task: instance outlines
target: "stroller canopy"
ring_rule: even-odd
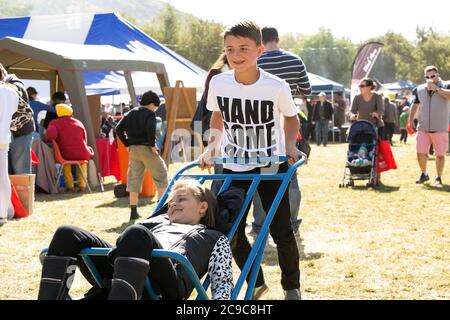
[[[373,139],[376,139],[376,130],[372,123],[368,121],[364,120],[359,120],[352,124],[349,130],[348,139],[348,141],[351,141],[355,136],[360,134],[369,135],[373,136]]]

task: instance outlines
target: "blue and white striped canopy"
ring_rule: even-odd
[[[154,40],[122,17],[113,13],[97,14],[86,14],[81,14],[38,16],[0,19],[0,39],[8,36],[27,39],[64,42],[80,44],[107,45],[127,50],[152,61],[164,63],[171,86],[175,85],[176,80],[183,80],[185,86],[202,88],[206,75],[205,71],[191,62]],[[103,95],[124,93],[127,87],[123,75],[119,72],[84,72],[86,91],[88,95],[99,94]],[[159,84],[155,75],[137,72],[133,74],[134,84],[138,93],[149,88],[159,88]]]

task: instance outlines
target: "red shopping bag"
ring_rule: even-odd
[[[37,156],[33,150],[31,149],[30,148],[31,157],[31,161],[33,165],[35,165],[39,164],[39,160]]]
[[[26,210],[23,206],[18,195],[16,190],[13,184],[11,182],[11,201],[14,211],[14,218],[24,218],[29,216],[28,212]]]
[[[409,135],[413,135],[415,132],[415,131],[410,125],[409,116],[406,120],[406,129]]]
[[[387,171],[393,169],[397,169],[397,166],[391,149],[389,141],[380,139],[378,139],[378,143],[377,146],[378,150],[377,161],[377,172],[382,172]]]

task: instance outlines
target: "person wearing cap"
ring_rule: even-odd
[[[400,131],[401,133],[400,142],[404,142],[406,145],[408,135],[406,127],[409,116],[409,108],[408,106],[404,106],[400,115],[399,124]]]
[[[72,117],[73,113],[73,109],[68,104],[57,104],[55,107],[58,118],[51,121],[45,133],[45,140],[55,140],[59,147],[63,158],[67,160],[90,160],[94,154],[92,148],[87,145],[87,134],[82,122]],[[66,191],[74,191],[74,184],[71,167],[70,165],[65,165],[63,171],[66,187]],[[82,192],[87,188],[81,172],[77,172],[77,178],[79,182],[79,191]],[[84,176],[87,176],[87,164],[82,164],[81,166]]]
[[[55,112],[55,110],[54,106],[51,106],[43,103],[38,100],[38,93],[34,87],[29,87],[26,89],[28,94],[29,100],[29,104],[34,114],[33,116],[35,125],[35,132],[39,134],[39,127],[40,129],[39,123],[38,116],[41,111],[54,112]]]
[[[332,119],[333,113],[333,108],[330,102],[326,98],[326,94],[323,92],[319,92],[319,101],[315,105],[313,112],[313,124],[315,124],[316,134],[316,142],[319,147],[322,142],[324,146],[327,146],[328,140],[328,131],[329,123]]]
[[[130,220],[134,220],[140,217],[137,211],[138,196],[141,191],[145,170],[146,169],[150,171],[158,190],[158,199],[160,199],[168,185],[167,170],[165,163],[161,157],[159,151],[155,145],[156,118],[154,110],[160,105],[160,100],[157,94],[152,91],[144,92],[140,102],[141,107],[135,108],[128,112],[118,124],[116,130],[117,135],[122,142],[129,150],[129,164],[127,176],[127,190],[130,194],[129,197],[131,211]]]

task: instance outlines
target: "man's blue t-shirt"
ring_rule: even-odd
[[[44,111],[49,111],[55,113],[56,113],[56,110],[54,106],[50,106],[39,101],[30,99],[29,103],[31,108],[32,108],[34,114],[33,116],[35,124],[35,131],[38,132],[39,132],[39,128],[38,117],[39,112]]]

